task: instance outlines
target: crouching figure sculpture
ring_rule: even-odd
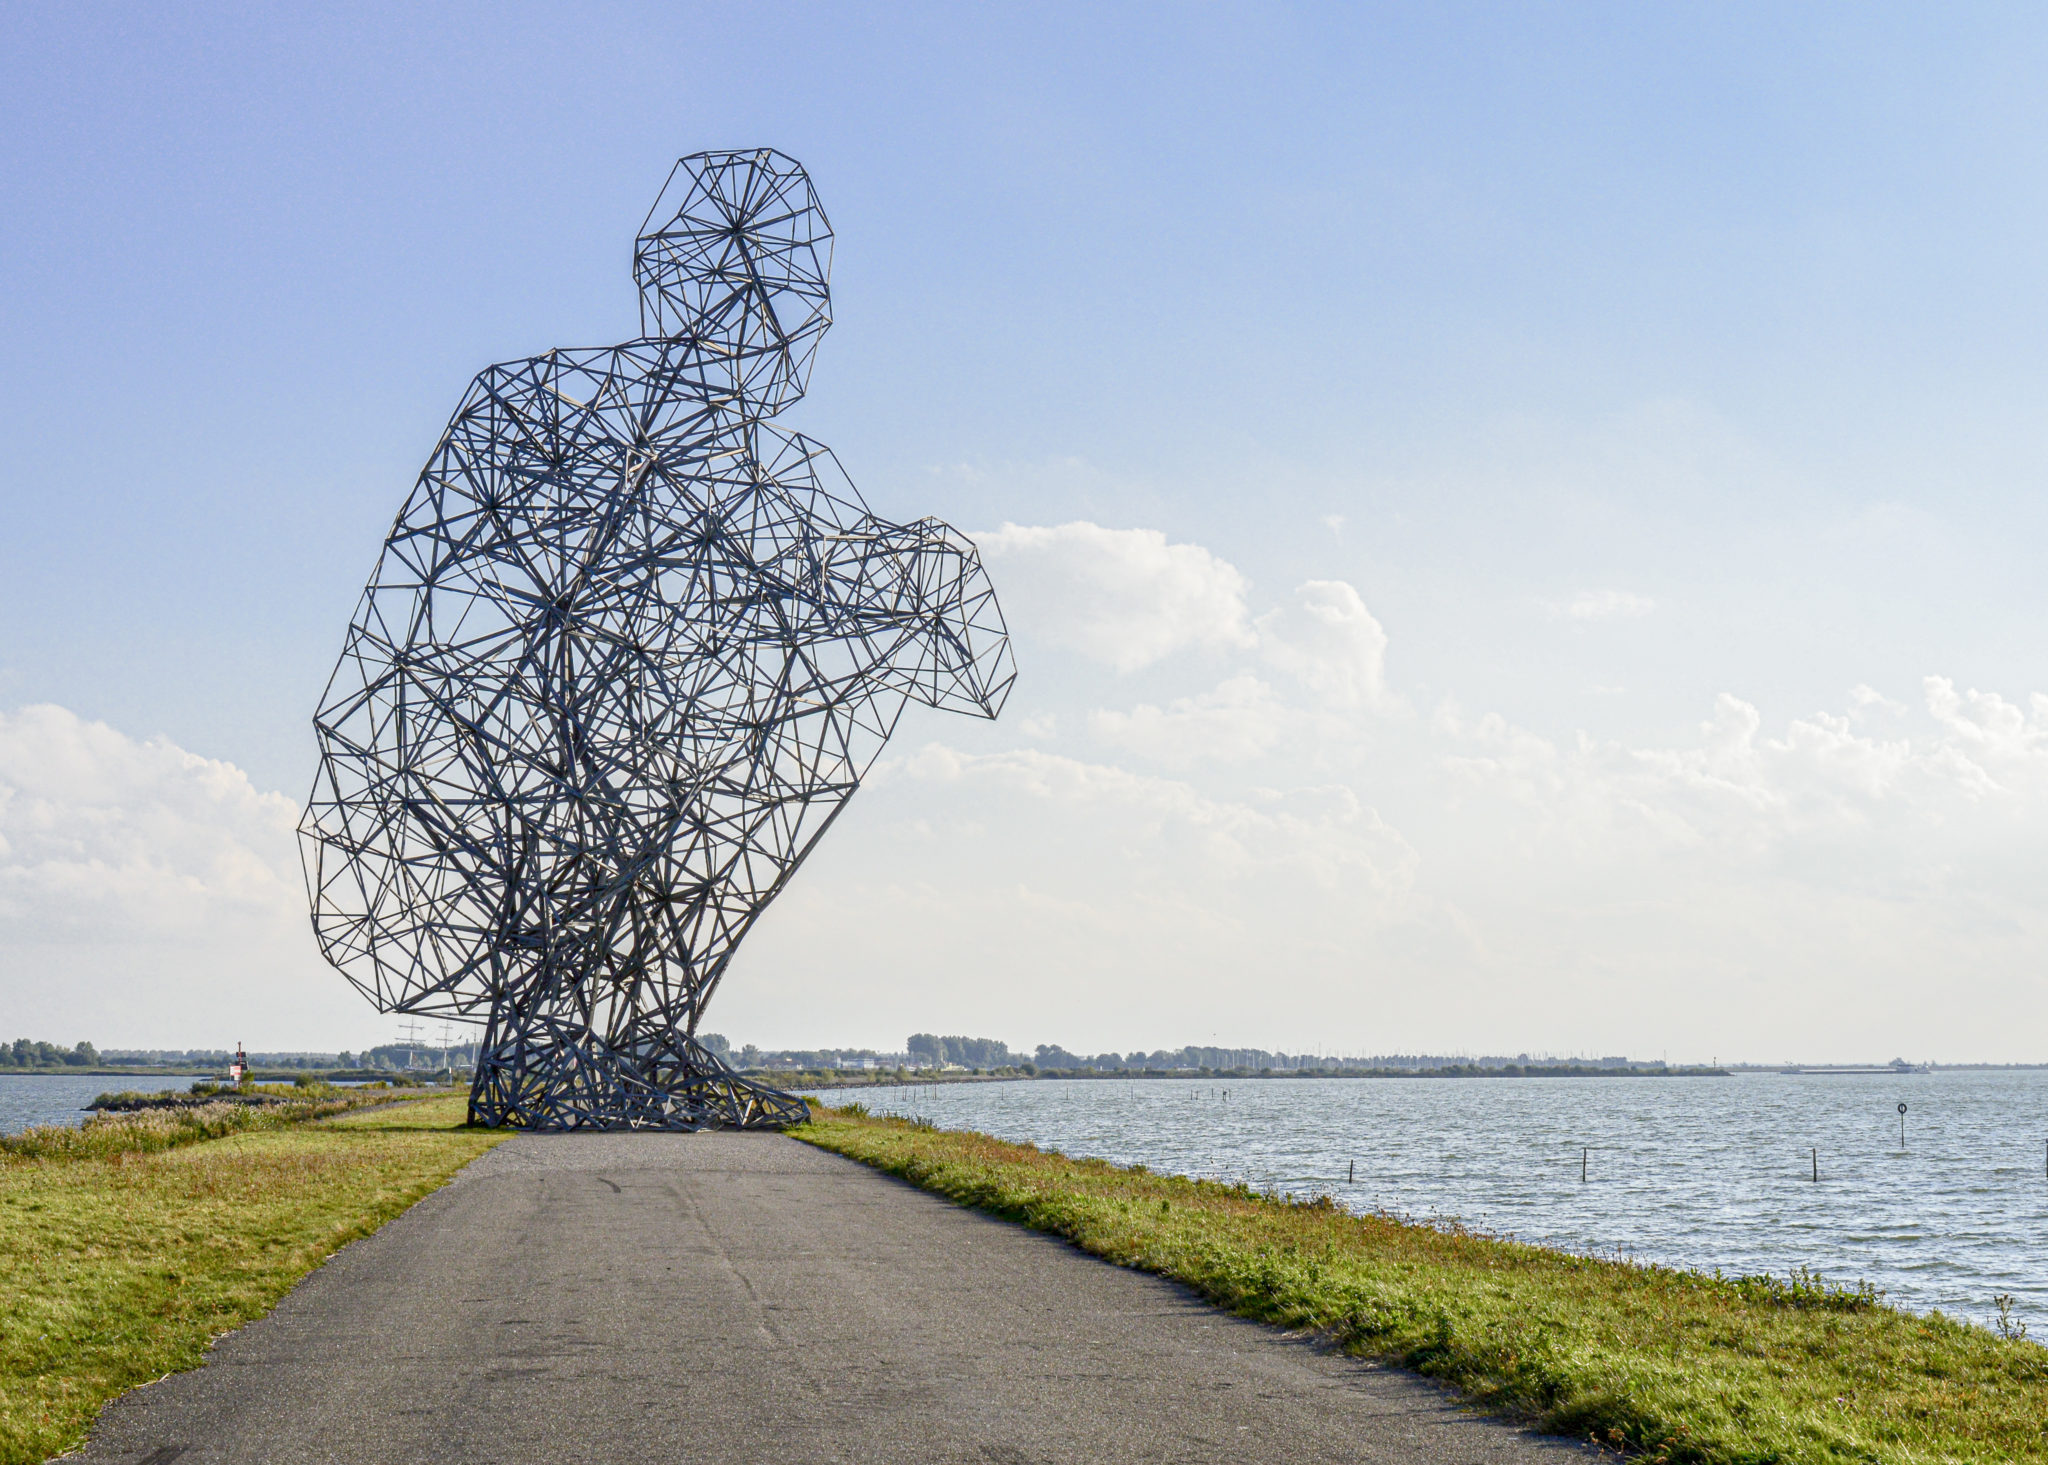
[[[910,702],[996,717],[1014,678],[1004,624],[972,543],[935,519],[891,524],[870,513],[827,449],[769,420],[801,394],[829,313],[830,229],[802,167],[773,150],[697,154],[678,163],[636,242],[643,335],[615,347],[555,351],[485,369],[464,397],[388,536],[315,719],[321,765],[300,833],[316,935],[325,956],[382,1010],[481,1022],[486,1028],[469,1102],[474,1121],[539,1129],[773,1127],[802,1119],[801,1101],[732,1071],[695,1034],[740,941],[830,825]]]

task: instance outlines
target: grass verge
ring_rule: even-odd
[[[290,1119],[276,1109],[157,1111],[86,1125],[90,1140],[0,1148],[0,1463],[40,1461],[76,1445],[104,1402],[129,1388],[198,1365],[210,1340],[270,1311],[295,1282],[341,1247],[401,1213],[510,1132],[466,1129],[464,1095],[314,1121],[321,1103],[286,1106],[303,1112]]]
[[[347,1090],[322,1084],[309,1088],[279,1085],[225,1090],[222,1097],[102,1094],[100,1100],[154,1100],[169,1097],[187,1101],[179,1107],[133,1109],[98,1114],[81,1125],[45,1125],[0,1138],[0,1163],[10,1160],[73,1161],[161,1151],[185,1144],[262,1130],[289,1128],[312,1121],[420,1096],[419,1091]]]
[[[1064,1238],[1109,1261],[1177,1279],[1233,1313],[1290,1329],[1317,1331],[1348,1351],[1397,1363],[1458,1386],[1476,1403],[1543,1428],[1674,1463],[1761,1465],[1766,1462],[2048,1461],[2048,1350],[1937,1315],[1923,1317],[1889,1307],[1869,1289],[1828,1287],[1816,1278],[1735,1278],[1573,1255],[1463,1231],[1348,1213],[1326,1198],[1291,1199],[1051,1153],[974,1134],[813,1104],[814,1121],[791,1133],[955,1201]]]

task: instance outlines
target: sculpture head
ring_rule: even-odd
[[[696,153],[678,161],[635,241],[634,273],[640,289],[644,336],[689,340],[705,352],[728,358],[742,396],[770,414],[802,394],[819,339],[830,324],[829,290],[832,232],[807,175],[799,163],[772,148]]]

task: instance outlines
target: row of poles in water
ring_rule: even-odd
[[[1907,1103],[1901,1102],[1897,1106],[1900,1129],[1900,1150],[1906,1149],[1906,1119],[1909,1109]],[[1593,1147],[1582,1146],[1581,1183],[1590,1183],[1590,1155]],[[1819,1184],[1820,1176],[1817,1146],[1810,1149],[1811,1183]],[[936,1097],[942,1084],[933,1083],[918,1085],[915,1091],[920,1097]],[[1227,1088],[1207,1091],[1221,1102],[1229,1102],[1230,1092]],[[1347,1184],[1356,1184],[1356,1163],[1354,1159],[1347,1164]],[[2044,1144],[2044,1176],[2048,1176],[2048,1144]]]

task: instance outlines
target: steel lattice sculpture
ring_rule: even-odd
[[[615,347],[560,351],[485,369],[466,394],[387,538],[315,720],[322,763],[301,831],[316,934],[327,959],[384,1011],[446,1016],[487,1025],[469,1104],[475,1121],[536,1128],[774,1126],[801,1118],[801,1102],[732,1071],[694,1035],[739,942],[830,825],[911,701],[995,717],[1014,678],[1002,616],[971,542],[935,519],[890,524],[870,513],[827,449],[768,420],[800,395],[829,316],[830,229],[802,167],[773,150],[698,154],[678,162],[636,242],[643,336]]]

